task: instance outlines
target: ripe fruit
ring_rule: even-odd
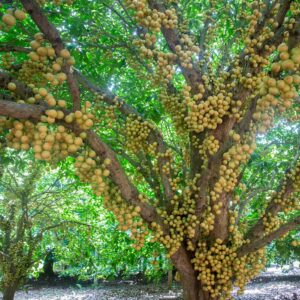
[[[39,90],[39,94],[43,97],[47,96],[48,92],[47,91],[45,88],[40,88]]]
[[[17,10],[19,9],[15,10],[14,15],[18,20],[22,21],[26,18],[26,14],[21,10]]]
[[[66,49],[62,49],[60,52],[60,56],[65,59],[69,59],[70,58],[70,54],[68,50]]]
[[[56,71],[60,71],[61,69],[61,68],[60,64],[56,63],[55,62],[52,66],[53,70]]]
[[[11,81],[8,85],[8,89],[12,91],[16,90],[16,84],[12,82]]]
[[[63,108],[66,107],[66,101],[64,100],[58,100],[58,105]]]
[[[14,26],[16,23],[16,19],[10,14],[4,14],[2,17],[3,22],[8,26]]]

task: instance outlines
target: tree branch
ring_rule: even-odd
[[[262,217],[248,232],[246,235],[246,239],[248,239],[252,241],[259,239],[263,233],[264,229],[264,225]],[[280,211],[282,207],[280,203],[276,203],[275,201],[277,197],[277,192],[276,194],[271,201],[265,211],[265,215],[269,214],[273,216],[274,216]],[[294,189],[294,186],[292,181],[289,177],[285,183],[284,187],[280,186],[279,190],[280,192],[280,189],[285,188],[281,197],[282,201],[289,198],[289,196],[293,193]],[[283,179],[283,184],[285,181],[285,179]]]
[[[48,20],[39,6],[35,0],[21,0],[22,3],[27,12],[29,13],[32,19],[44,35],[44,36],[52,45],[55,50],[57,56],[59,56],[61,50],[65,48],[62,40],[58,31]],[[69,88],[71,94],[73,99],[73,110],[80,110],[80,92],[73,77],[70,67],[71,66],[67,64],[62,67],[63,72],[67,75],[67,81]]]
[[[147,203],[140,201],[139,197],[139,193],[129,180],[116,157],[115,153],[98,137],[96,133],[91,130],[87,130],[87,143],[97,154],[97,155],[103,159],[108,158],[112,162],[107,167],[110,172],[110,177],[119,189],[123,198],[129,203],[135,206],[138,206],[142,209],[140,214],[145,221],[149,223],[154,221],[163,226],[163,223],[161,219],[157,214],[156,210]],[[2,100],[0,100],[0,115],[20,119],[27,119],[38,122],[48,107],[39,105],[20,104]],[[61,122],[64,126],[77,133],[82,131],[76,126]]]
[[[14,82],[16,85],[16,90],[14,90],[14,93],[18,96],[23,99],[33,96],[33,93],[31,89],[21,82],[17,80],[8,73],[1,70],[0,71],[0,88],[2,88],[8,90],[8,83],[10,82]]]
[[[300,216],[299,216],[294,219],[283,225],[278,229],[267,235],[248,244],[243,245],[238,251],[238,254],[240,257],[250,253],[256,251],[270,243],[274,240],[279,238],[283,236],[290,231],[297,228],[300,229]]]
[[[22,46],[6,45],[0,45],[0,52],[15,52],[24,53],[28,53],[32,50],[30,48],[20,47]]]
[[[199,83],[203,82],[202,81],[200,70],[197,68],[195,64],[193,64],[193,68],[189,69],[185,67],[184,68],[180,62],[179,63],[179,64],[182,70],[182,72],[187,82],[191,87],[194,92],[198,91],[199,87]],[[174,48],[178,45],[181,45],[179,33],[176,29],[173,29],[167,28],[162,25],[161,31],[164,36],[170,50],[175,54],[176,54],[176,49]],[[156,0],[149,0],[148,2],[149,6],[151,9],[155,9],[163,13],[166,9],[163,3]]]
[[[74,74],[77,81],[81,83],[85,88],[94,92],[99,93],[103,96],[102,100],[109,105],[116,105],[120,112],[126,116],[134,115],[135,117],[139,117],[145,120],[140,113],[133,107],[127,104],[124,100],[119,98],[108,91],[105,91],[99,87],[95,85],[82,75],[78,70],[74,70]],[[159,168],[160,172],[160,176],[163,184],[165,193],[167,200],[171,200],[173,196],[173,193],[169,179],[169,177],[163,170],[163,166],[169,161],[169,157],[159,156],[158,159]],[[160,132],[155,128],[151,128],[148,140],[149,143],[157,142],[158,146],[158,150],[159,154],[165,154],[169,148],[164,141],[162,136]]]

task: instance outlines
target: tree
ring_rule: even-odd
[[[64,207],[72,208],[70,205],[76,196],[73,189],[67,181],[60,176],[57,171],[48,169],[42,162],[33,162],[28,155],[21,155],[14,151],[13,154],[9,152],[5,153],[2,150],[1,157],[0,200],[0,244],[1,248],[0,257],[0,269],[1,273],[0,284],[4,300],[12,300],[16,291],[25,281],[31,269],[36,262],[35,257],[35,253],[45,233],[65,225],[75,223],[81,225],[85,224],[80,222],[76,222],[75,218],[67,220],[63,218],[61,212]]]
[[[76,156],[75,169],[81,180],[90,183],[96,195],[102,195],[107,207],[114,212],[123,230],[130,229],[139,250],[148,233],[164,245],[172,262],[179,272],[186,300],[227,299],[235,284],[242,292],[246,283],[260,272],[265,264],[265,247],[272,241],[299,227],[299,197],[300,163],[297,157],[277,182],[275,190],[271,188],[261,198],[259,211],[252,215],[251,196],[242,215],[238,213],[243,204],[239,197],[247,187],[243,182],[249,163],[255,154],[257,135],[266,133],[279,118],[299,126],[299,103],[298,99],[300,51],[300,9],[298,1],[202,1],[198,3],[188,1],[130,0],[113,2],[109,1],[78,1],[68,8],[71,1],[46,1],[21,0],[24,9],[31,17],[32,23],[16,4],[2,18],[8,32],[1,49],[15,54],[3,56],[6,71],[1,72],[0,82],[3,92],[0,104],[4,134],[4,144],[17,149],[34,149],[36,159],[56,162],[70,155]],[[34,24],[39,28],[28,48],[26,38],[35,29]],[[88,73],[100,85],[95,85],[82,73]],[[19,42],[14,42],[16,36],[20,37]]]

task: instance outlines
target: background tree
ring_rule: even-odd
[[[84,189],[88,197],[88,201],[80,201],[78,198],[72,210],[68,207],[63,208],[64,212],[64,219],[74,219],[75,215],[77,220],[83,223],[89,224],[89,227],[81,226],[66,226],[58,228],[55,232],[46,233],[39,246],[35,259],[38,261],[49,248],[52,249],[55,261],[54,268],[56,275],[66,277],[77,278],[80,280],[92,280],[96,283],[100,279],[140,278],[144,280],[159,280],[165,276],[170,266],[169,261],[165,256],[165,252],[159,243],[153,243],[148,237],[141,249],[137,250],[132,247],[134,241],[131,237],[130,231],[120,231],[118,222],[112,213],[107,211],[103,206],[103,201],[91,193],[89,189],[83,185],[77,188]],[[63,163],[64,170],[69,169]]]
[[[169,266],[164,256],[160,244],[147,242],[140,253],[131,247],[132,242],[127,232],[118,232],[116,221],[112,214],[107,213],[98,197],[93,196],[89,187],[79,183],[72,171],[72,158],[65,162],[54,169],[41,162],[34,162],[30,153],[9,150],[1,152],[0,209],[1,222],[0,233],[0,247],[1,251],[0,270],[0,283],[4,299],[13,299],[16,289],[21,287],[29,277],[40,277],[49,280],[55,280],[59,276],[67,276],[76,277],[82,280],[93,279],[124,277],[140,273],[151,278],[157,279],[164,275]]]
[[[31,22],[15,1],[3,17],[3,29],[9,31],[1,40],[2,50],[16,53],[3,56],[5,71],[1,72],[0,84],[3,90],[0,104],[4,141],[9,147],[26,150],[33,147],[36,158],[54,163],[71,155],[76,155],[75,169],[81,181],[90,183],[96,195],[103,195],[105,206],[114,212],[123,230],[130,230],[136,242],[135,248],[140,249],[148,233],[165,246],[169,256],[179,272],[184,291],[184,298],[189,300],[227,299],[235,284],[242,291],[246,283],[258,274],[265,264],[265,247],[273,240],[281,237],[299,226],[299,193],[300,167],[298,156],[275,182],[274,187],[260,195],[262,204],[256,213],[244,207],[241,195],[246,194],[255,209],[255,199],[243,182],[255,152],[257,135],[266,133],[278,119],[285,120],[282,124],[299,127],[299,103],[298,99],[300,51],[300,10],[298,1],[202,1],[198,3],[187,1],[130,0],[113,2],[77,1],[69,8],[70,1],[38,2],[31,0],[21,0],[24,9],[31,16]],[[36,25],[41,32],[31,37]],[[87,73],[98,85],[93,84],[83,73]],[[26,40],[32,38],[29,49]]]
[[[69,182],[65,179],[57,171],[51,169],[41,162],[33,162],[28,155],[24,155],[19,154],[15,151],[2,152],[1,159],[0,200],[0,216],[1,220],[0,235],[1,256],[0,265],[0,276],[1,289],[3,292],[3,299],[8,300],[13,299],[16,291],[25,281],[31,269],[37,261],[35,258],[36,251],[45,233],[61,226],[76,224],[80,226],[85,224],[70,218],[66,218],[62,213],[63,209],[71,209],[75,197],[80,197],[80,192],[76,192],[76,188],[73,182]]]

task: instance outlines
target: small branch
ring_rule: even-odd
[[[8,45],[0,45],[0,52],[13,52],[28,53],[32,50],[29,48],[22,47],[18,46]]]
[[[192,69],[189,69],[182,66],[179,61],[179,64],[182,70],[182,72],[187,82],[191,87],[194,92],[198,91],[199,85],[202,81],[200,70],[194,64]],[[174,48],[178,45],[181,45],[179,33],[176,29],[170,29],[163,26],[162,25],[161,31],[164,36],[170,50],[175,54],[176,54],[176,48]],[[163,12],[167,9],[164,6],[164,4],[156,0],[150,0],[148,1],[150,9],[156,9],[161,12]]]
[[[238,251],[238,253],[239,257],[243,256],[252,252],[254,252],[265,246],[270,243],[274,240],[279,238],[283,236],[290,231],[296,229],[300,229],[300,216],[294,219],[283,225],[278,229],[267,235],[254,241],[249,244],[246,244],[241,247]]]
[[[253,241],[259,238],[264,230],[264,226],[262,218],[258,220],[258,221],[248,232],[245,237],[251,241]],[[269,204],[265,211],[265,215],[269,214],[273,216],[277,214],[281,209],[282,208],[280,203],[276,202],[275,202],[277,194],[276,194]],[[293,183],[291,179],[289,178],[288,178],[285,183],[285,179],[282,181],[284,185],[284,191],[282,195],[282,200],[288,199],[289,196],[293,193],[294,189]],[[279,186],[279,192],[282,187],[283,186]]]
[[[16,89],[14,92],[15,94],[21,98],[28,98],[34,95],[31,89],[26,86],[26,85],[15,79],[8,73],[1,70],[0,73],[0,88],[8,90],[8,83],[13,82],[16,84]]]
[[[0,256],[4,259],[10,259],[10,256],[1,251],[0,252]]]
[[[111,6],[107,4],[104,2],[102,2],[102,6],[103,5],[107,8],[112,12],[116,14],[124,24],[125,26],[129,28],[133,28],[133,26],[129,24],[125,18],[115,9]]]
[[[124,5],[123,6],[122,0],[117,0],[117,1],[122,8],[125,13],[132,23],[136,23],[134,21],[128,12],[128,11]]]

